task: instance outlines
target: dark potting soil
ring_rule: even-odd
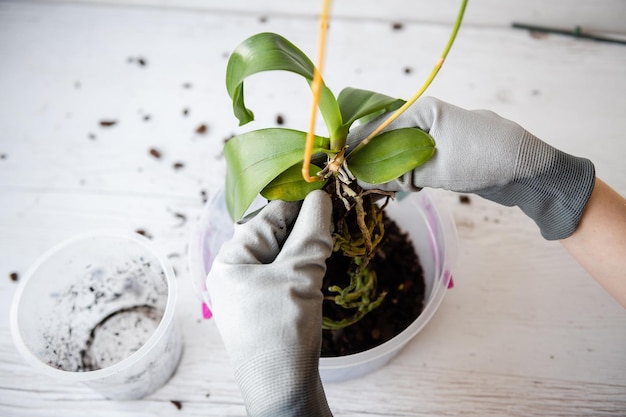
[[[389,340],[407,328],[422,312],[425,293],[425,286],[422,267],[407,234],[401,231],[395,222],[384,216],[385,238],[370,265],[377,274],[379,293],[388,292],[382,304],[355,324],[339,330],[323,330],[321,357],[343,356],[368,350]],[[345,288],[349,283],[349,278],[346,272],[349,264],[349,259],[340,254],[334,253],[327,261],[327,271],[324,281],[323,290],[326,295],[332,295],[327,292],[330,276],[335,284]],[[323,315],[335,319],[353,316],[354,311],[341,308],[331,300],[324,300]]]

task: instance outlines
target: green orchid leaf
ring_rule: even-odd
[[[298,201],[303,200],[309,192],[320,189],[325,185],[326,181],[318,181],[310,183],[304,180],[302,173],[302,164],[297,163],[272,180],[261,192],[262,196],[269,200]],[[310,172],[318,172],[323,169],[314,165],[310,165]]]
[[[292,166],[302,161],[306,137],[306,132],[279,128],[270,128],[253,131],[239,135],[227,141],[224,147],[224,154],[227,162],[226,183],[226,203],[231,217],[235,220],[240,219],[258,194],[275,178]],[[315,136],[313,154],[328,152],[329,138]]]
[[[399,100],[399,101],[381,110],[373,112],[369,114],[358,119],[359,123],[363,124],[369,122],[386,113],[395,111],[401,107],[405,104],[405,100]]]
[[[241,125],[248,123],[254,119],[252,111],[246,108],[244,98],[244,79],[256,73],[279,70],[292,72],[303,76],[310,85],[314,76],[315,66],[303,52],[283,37],[274,33],[259,33],[248,38],[235,48],[228,61],[226,73],[226,86],[233,103],[233,110]],[[336,98],[323,82],[319,108],[331,136],[340,135],[344,131],[338,104]]]
[[[367,116],[397,109],[406,102],[403,100],[390,97],[376,92],[348,87],[342,90],[337,99],[338,103],[345,126],[349,128],[354,122]]]
[[[376,137],[366,146],[347,156],[348,166],[351,171],[359,180],[372,184],[381,184],[393,180],[428,161],[435,154],[435,142],[430,135],[416,128],[404,128],[386,132]]]

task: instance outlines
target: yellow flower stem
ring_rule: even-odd
[[[318,51],[317,64],[311,86],[313,94],[313,99],[310,116],[309,124],[306,139],[303,165],[302,168],[302,177],[309,183],[320,180],[319,176],[310,176],[310,164],[312,156],[312,151],[314,143],[314,132],[316,120],[317,110],[320,99],[322,83],[322,79],[321,74],[323,69],[326,41],[326,37],[328,26],[329,12],[331,0],[323,0],[323,6],[320,18],[320,28],[318,38]]]
[[[467,0],[463,0],[462,4],[451,35],[447,44],[441,56],[435,66],[426,80],[419,90],[401,107],[393,113],[367,137],[352,151],[354,152],[366,145],[375,137],[379,134],[402,114],[406,110],[417,101],[417,100],[430,85],[442,66],[453,44],[462,21],[465,9],[467,4]]]

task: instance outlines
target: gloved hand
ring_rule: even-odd
[[[396,180],[376,187],[391,191],[414,191],[424,187],[439,188],[458,192],[475,193],[485,198],[507,206],[518,206],[537,223],[543,236],[549,240],[565,239],[575,231],[595,183],[595,168],[589,160],[572,156],[558,150],[543,142],[515,123],[505,119],[490,111],[468,111],[431,97],[426,97],[419,100],[387,128],[387,130],[409,127],[417,127],[429,133],[436,141],[436,153],[431,160]],[[384,115],[376,120],[352,130],[348,138],[348,145],[353,148],[381,123],[389,115]],[[366,188],[375,188],[370,184],[360,184]]]
[[[324,191],[316,191],[309,194],[302,204],[272,201],[249,222],[236,225],[233,239],[223,245],[207,277],[207,286],[211,299],[214,318],[235,368],[236,376],[249,416],[330,416],[318,369],[321,344],[322,296],[321,287],[326,268],[325,260],[330,256],[332,249],[330,226],[332,208],[329,196]]]

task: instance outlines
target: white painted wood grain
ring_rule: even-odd
[[[299,11],[277,13],[281,3],[206,2],[204,8],[193,2],[170,3],[153,1],[154,8],[129,1],[114,6],[48,2],[0,2],[0,252],[0,353],[0,416],[94,415],[107,416],[240,416],[246,414],[228,360],[213,322],[200,320],[200,306],[192,290],[185,256],[189,226],[202,210],[202,191],[208,193],[223,179],[222,141],[238,130],[224,88],[225,55],[246,36],[266,29],[281,33],[312,54],[317,29],[309,2],[291,2]],[[455,272],[455,289],[449,291],[432,323],[387,366],[365,378],[326,386],[331,407],[337,416],[622,416],[626,414],[626,313],[555,243],[541,240],[534,224],[515,208],[505,208],[472,196],[470,205],[460,204],[456,193],[436,192],[436,197],[457,221],[461,253]],[[16,285],[7,278],[12,271],[22,274],[43,251],[64,238],[93,228],[145,229],[176,268],[181,289],[177,313],[185,338],[185,349],[179,370],[167,386],[143,401],[108,402],[82,386],[59,383],[37,374],[23,362],[10,339],[8,310]],[[595,161],[599,175],[626,195],[625,141],[626,121],[626,48],[556,36],[537,38],[509,28],[495,12],[480,14],[487,20],[463,27],[453,51],[429,93],[468,108],[489,108],[517,121],[552,145]],[[438,2],[430,17],[407,19],[402,31],[392,31],[394,1],[374,19],[341,18],[344,1],[332,25],[325,78],[334,90],[349,84],[407,98],[422,82],[447,40],[446,7],[455,8],[457,2]],[[260,121],[254,127],[272,125],[280,112],[289,127],[304,129],[310,99],[306,85],[300,79],[260,75],[246,88],[250,104]],[[571,1],[568,5],[610,25],[603,6],[590,11],[590,1]],[[539,8],[540,2],[525,2],[536,17],[561,14],[558,8]],[[607,1],[616,17],[624,3]],[[363,16],[373,12],[373,2],[363,2]],[[116,126],[100,128],[101,119],[117,120]],[[194,133],[201,123],[209,126],[206,134]],[[155,159],[148,151],[156,147],[163,157]],[[475,8],[494,3],[474,1]],[[182,401],[180,411],[169,400]],[[143,57],[148,65],[140,66],[136,58]]]
[[[621,0],[582,0],[578,1],[564,0],[528,0],[524,1],[510,0],[469,0],[464,23],[471,25],[483,25],[510,26],[512,22],[521,22],[573,30],[577,26],[590,31],[626,33],[626,3]],[[234,0],[226,1],[214,0],[45,0],[50,2],[117,5],[123,7],[132,6],[217,12],[234,12],[267,16],[279,15],[286,16],[305,16],[310,17],[318,15],[321,9],[321,0],[294,1],[288,0],[268,0],[264,1]],[[461,0],[393,0],[382,3],[375,0],[337,0],[332,3],[332,17],[356,19],[391,19],[403,22],[440,22],[452,23],[457,16]]]

